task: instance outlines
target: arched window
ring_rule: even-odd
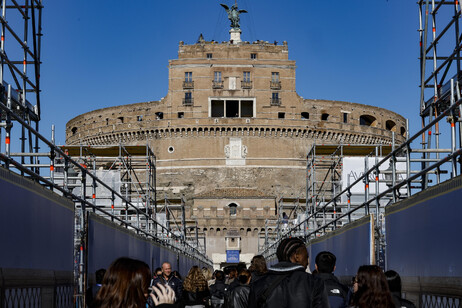
[[[395,131],[396,133],[396,124],[395,122],[391,120],[387,120],[386,123],[386,129],[390,131]]]
[[[403,127],[401,127],[400,132],[403,137],[407,136],[406,135],[406,129]]]
[[[361,116],[360,117],[360,125],[366,126],[370,126],[375,127],[377,122],[375,117],[370,115],[363,115]]]
[[[73,135],[75,135],[77,132],[78,128],[77,127],[73,127],[71,130]]]
[[[309,119],[309,113],[307,112],[302,112],[301,115],[301,119]]]
[[[227,206],[229,207],[230,216],[236,216],[237,212],[237,204],[235,203],[231,203]]]

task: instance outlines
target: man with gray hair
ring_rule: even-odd
[[[172,274],[171,264],[168,262],[164,262],[161,267],[162,271],[162,275],[159,276],[153,280],[152,285],[156,287],[157,284],[168,285],[175,291],[176,301],[179,301],[182,297],[183,286],[182,281],[173,275]]]

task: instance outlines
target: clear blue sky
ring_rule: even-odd
[[[196,41],[201,32],[207,40],[225,41],[229,39],[229,21],[220,3],[233,4],[235,0],[172,0],[168,1],[152,0],[88,0],[72,1],[44,0],[41,81],[42,93],[41,98],[42,118],[40,131],[49,138],[52,123],[57,127],[57,144],[65,144],[65,123],[81,113],[105,107],[160,99],[168,93],[168,60],[177,58],[178,42],[183,41],[190,44]],[[237,5],[250,13],[241,15],[242,39],[248,41],[258,40],[288,42],[289,58],[297,62],[297,92],[305,98],[339,100],[361,103],[386,108],[399,113],[411,120],[411,133],[419,129],[419,63],[418,6],[412,0],[353,0],[349,1],[303,0],[240,0]]]

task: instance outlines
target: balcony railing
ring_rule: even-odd
[[[193,89],[194,87],[194,81],[183,81],[183,89]]]
[[[270,101],[270,105],[273,106],[280,106],[281,104],[281,98],[271,98]]]
[[[183,106],[192,106],[194,102],[193,98],[184,98],[183,101]]]
[[[223,89],[223,81],[221,80],[222,81],[213,80],[212,83],[212,88],[215,89]]]
[[[248,80],[250,81],[243,81],[245,80],[241,81],[241,88],[244,89],[251,89],[252,87],[252,81]]]
[[[281,81],[270,81],[270,88],[274,90],[280,90],[281,88]]]

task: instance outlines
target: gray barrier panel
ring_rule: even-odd
[[[315,268],[315,258],[318,253],[322,251],[329,251],[337,256],[335,275],[341,277],[354,276],[361,265],[370,264],[370,253],[371,231],[370,217],[367,216],[346,226],[339,230],[333,231],[324,236],[323,236],[311,241],[308,249],[310,257],[310,268],[312,272]]]
[[[184,257],[183,255],[180,255],[180,267],[179,271],[183,278],[187,275],[191,267],[195,265],[199,266],[201,268],[205,265],[196,260]]]
[[[149,265],[151,264],[155,249],[156,244],[134,233],[107,220],[91,214],[89,217],[88,242],[88,270],[91,274],[100,268],[108,268],[111,263],[116,259],[120,257],[127,257],[142,260]]]
[[[462,246],[461,242],[462,230],[460,223],[460,212],[462,204],[462,178],[459,177],[428,189],[406,200],[386,208],[387,268],[396,270],[401,276],[442,277],[462,277]]]
[[[1,247],[0,260],[0,267],[5,268],[39,269],[44,270],[73,271],[73,230],[74,220],[73,203],[44,188],[38,184],[0,167],[0,243]]]
[[[179,270],[181,275],[186,275],[192,265],[190,264],[195,264],[199,265],[199,261],[190,258],[180,253],[165,247],[161,247],[156,243],[136,234],[132,231],[117,225],[117,224],[92,214],[89,217],[88,244],[88,272],[93,273],[100,268],[108,268],[111,263],[116,259],[120,257],[128,257],[142,260],[148,264],[152,270],[161,266],[163,262],[169,262],[172,266],[172,270]]]

